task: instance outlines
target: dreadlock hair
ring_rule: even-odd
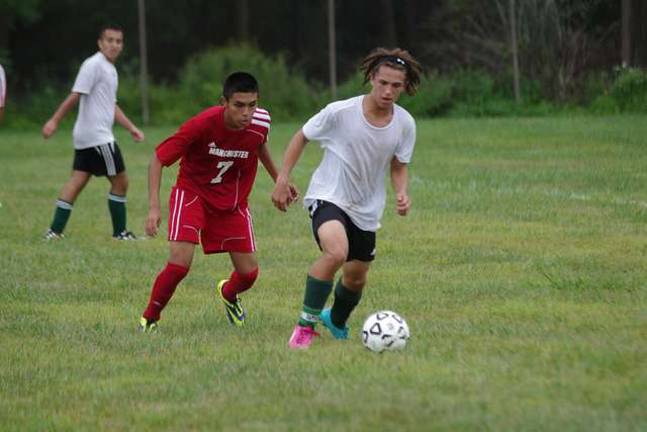
[[[360,69],[364,75],[364,84],[368,83],[378,70],[380,66],[384,65],[404,72],[406,76],[405,92],[410,95],[414,95],[420,82],[420,77],[422,73],[422,67],[414,57],[407,51],[399,48],[389,49],[378,47],[366,56],[362,61],[360,65]]]

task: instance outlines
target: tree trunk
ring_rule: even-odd
[[[146,28],[145,7],[145,0],[138,0],[138,21],[139,33],[140,55],[140,78],[141,96],[142,118],[142,123],[148,126],[150,117],[149,112],[148,83],[148,65],[147,42]]]
[[[238,40],[243,42],[247,42],[251,40],[249,32],[250,30],[249,21],[249,5],[248,0],[236,0],[237,8],[237,32]]]
[[[520,78],[518,55],[517,27],[517,23],[515,7],[515,0],[509,0],[509,14],[510,36],[512,58],[513,74],[513,84],[515,100],[518,105],[521,103],[520,86],[519,82]]]
[[[336,38],[335,6],[335,0],[328,0],[328,40],[329,62],[329,73],[331,96],[334,101],[337,97],[337,73]]]
[[[3,55],[9,55],[8,48],[9,50],[9,18],[5,14],[0,11],[0,61]]]
[[[632,13],[632,0],[622,0],[621,9],[621,62],[623,67],[629,67],[632,63],[632,40],[631,36],[632,30],[632,21],[631,17]]]
[[[631,9],[632,30],[631,33],[631,54],[632,65],[638,67],[647,68],[647,3],[643,0],[634,0]]]
[[[397,47],[398,43],[397,39],[396,30],[395,18],[393,4],[392,0],[381,0],[380,2],[383,20],[384,32],[385,37],[384,42],[387,48],[392,48]]]

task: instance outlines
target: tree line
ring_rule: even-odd
[[[568,100],[576,95],[584,77],[592,71],[610,70],[621,65],[647,67],[647,4],[641,0],[491,0],[486,2],[474,0],[336,0],[335,7],[337,66],[340,81],[352,76],[359,59],[375,46],[400,46],[409,50],[422,62],[428,74],[444,74],[463,69],[479,69],[512,86],[515,60],[521,78],[541,84],[543,97],[559,101]],[[179,81],[183,65],[199,52],[237,42],[246,42],[269,55],[281,54],[291,69],[301,72],[311,82],[328,83],[328,0],[183,0],[146,0],[146,17],[149,75],[154,82],[172,84]],[[126,46],[119,66],[124,70],[137,71],[139,66],[138,14],[137,1],[100,2],[96,0],[0,0],[0,61],[8,72],[11,89],[18,95],[35,91],[43,85],[70,86],[81,60],[96,51],[97,29],[106,22],[119,23],[125,30]]]

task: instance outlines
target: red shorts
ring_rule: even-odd
[[[256,248],[251,215],[248,208],[238,208],[233,211],[225,211],[212,208],[200,197],[189,191],[173,186],[169,201],[168,241],[183,241],[196,244],[201,243],[205,254],[224,252],[237,252],[248,253],[255,252]]]

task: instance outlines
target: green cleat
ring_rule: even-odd
[[[158,326],[157,321],[151,320],[146,319],[145,317],[141,317],[139,323],[138,328],[140,332],[145,333],[153,333],[157,331]]]
[[[223,279],[218,283],[217,287],[217,291],[220,298],[222,302],[225,307],[227,317],[230,323],[239,327],[243,327],[246,315],[246,312],[243,307],[240,298],[236,297],[236,301],[233,303],[225,298],[222,292],[224,286],[228,279]]]

